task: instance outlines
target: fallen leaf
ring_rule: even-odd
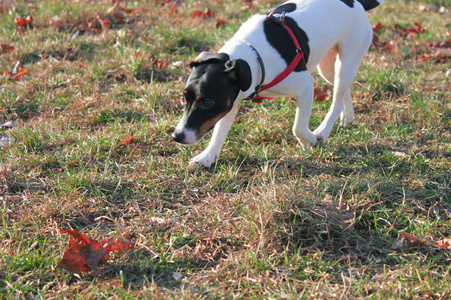
[[[328,94],[329,89],[330,89],[328,85],[324,85],[322,88],[316,87],[314,90],[314,98],[317,100],[324,101],[329,99],[329,92]]]
[[[170,64],[166,61],[164,61],[156,59],[153,62],[153,66],[156,68],[160,69],[164,69],[168,67],[169,65]]]
[[[109,258],[109,254],[112,252],[121,252],[128,251],[136,247],[136,244],[132,242],[127,241],[122,238],[115,240],[112,238],[109,239],[103,239],[99,242],[103,245],[102,246],[106,251],[106,260],[110,259]]]
[[[225,21],[221,19],[217,19],[215,27],[218,28],[223,27],[225,23]]]
[[[194,11],[193,13],[191,13],[190,17],[193,18],[201,17],[202,15],[202,11],[198,10]]]
[[[15,67],[13,71],[5,71],[4,74],[6,76],[11,80],[17,80],[22,78],[26,75],[30,75],[30,73],[22,64],[18,62]]]
[[[17,26],[17,32],[21,33],[25,33],[29,28],[33,28],[33,19],[31,15],[28,15],[22,18],[18,16],[15,17],[14,22]]]
[[[385,27],[381,24],[382,23],[378,21],[374,27],[373,28],[373,32],[375,32],[379,30],[380,29],[384,28]]]
[[[5,44],[0,44],[0,48],[3,53],[9,53],[13,51],[14,50],[14,46]]]
[[[432,242],[425,241],[413,235],[406,233],[401,233],[401,238],[405,239],[408,243],[410,247],[419,247],[423,248],[430,249],[434,248],[434,244],[430,243]]]
[[[14,22],[18,27],[22,27],[26,26],[27,23],[26,23],[25,19],[18,16],[16,16],[14,20]]]
[[[100,20],[105,28],[110,29],[112,28],[112,23],[107,19],[100,19]]]
[[[68,165],[69,166],[74,166],[78,165],[78,161],[71,161],[73,162],[69,162]]]
[[[212,17],[214,14],[212,10],[210,8],[206,8],[203,14],[205,17]]]
[[[70,233],[69,249],[65,251],[63,258],[57,265],[71,272],[79,274],[85,271],[91,270],[98,273],[100,265],[105,263],[109,258],[110,252],[121,251],[127,251],[134,248],[135,244],[131,242],[128,242],[122,239],[115,240],[111,239],[104,239],[99,242],[88,237],[82,233],[75,230],[61,230],[61,234]]]
[[[439,240],[436,244],[438,248],[447,248],[451,247],[451,238],[444,238],[446,239]]]
[[[406,34],[415,33],[413,34],[425,33],[426,31],[426,30],[422,28],[422,26],[418,23],[414,23],[415,28],[405,28],[401,31]]]
[[[171,7],[171,11],[167,14],[168,16],[175,15],[178,13],[178,7],[174,5],[174,6]]]
[[[123,139],[120,143],[120,145],[125,146],[134,142],[133,138],[133,134],[131,132],[128,136]]]

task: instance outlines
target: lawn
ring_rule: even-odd
[[[294,99],[284,98],[256,104],[244,100],[215,167],[207,169],[188,169],[189,160],[205,148],[210,135],[192,147],[175,144],[170,135],[184,111],[178,98],[190,71],[189,63],[201,50],[217,51],[252,13],[266,13],[280,1],[185,1],[181,0],[93,1],[4,1],[0,1],[0,299],[105,299],[109,298],[132,299],[300,299],[446,299],[451,297],[450,261],[451,211],[451,57],[439,52],[448,49],[444,41],[451,41],[451,4],[449,0],[425,1],[443,10],[421,11],[418,1],[390,0],[367,14],[379,37],[367,53],[352,88],[356,120],[348,129],[335,126],[327,142],[304,151],[291,132],[295,111]],[[57,266],[68,246],[69,236],[59,231],[70,229],[78,230],[93,239],[122,238],[137,243],[133,250],[115,253],[99,270],[73,274]],[[310,127],[316,128],[329,110],[331,99],[315,100]],[[318,89],[326,84],[316,75]]]

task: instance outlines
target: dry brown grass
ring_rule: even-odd
[[[178,1],[126,2],[133,10],[124,23],[113,19],[109,0],[97,2],[47,1],[36,3],[37,12],[30,11],[24,3],[18,3],[17,15],[32,13],[37,28],[22,34],[14,33],[13,19],[5,13],[1,14],[2,44],[14,44],[15,50],[1,55],[2,71],[11,69],[19,59],[31,74],[15,82],[3,77],[0,92],[0,123],[14,119],[14,129],[0,128],[0,137],[14,137],[14,144],[0,149],[0,297],[8,299],[23,298],[173,298],[342,299],[413,298],[445,299],[450,296],[449,249],[396,248],[402,231],[433,241],[449,237],[451,200],[451,114],[450,91],[433,90],[438,86],[449,84],[449,60],[418,61],[431,41],[449,38],[449,22],[445,15],[418,12],[418,3],[410,1],[389,1],[368,14],[372,23],[379,21],[387,27],[379,33],[382,42],[393,41],[394,50],[369,50],[353,87],[357,121],[349,129],[336,128],[326,144],[304,152],[290,133],[295,103],[288,98],[256,105],[244,102],[216,167],[211,169],[187,170],[187,162],[205,146],[206,140],[189,148],[175,144],[169,135],[181,114],[178,96],[189,71],[187,62],[203,50],[217,50],[238,28],[242,21],[257,11],[263,12],[279,3],[272,1],[255,2],[256,8],[251,8],[242,1],[217,1],[206,4],[214,11],[214,17],[190,18],[191,13],[206,6],[204,2]],[[123,237],[139,244],[135,251],[115,255],[99,274],[85,273],[78,277],[56,267],[67,246],[67,240],[58,231],[70,228],[79,230],[93,238]],[[427,30],[424,34],[400,37],[388,27],[394,23],[409,26],[418,21]],[[317,126],[327,112],[329,101],[315,101],[311,128]],[[96,14],[112,20],[112,29],[103,29]],[[119,142],[132,132],[135,142],[123,147]],[[226,20],[224,27],[215,28],[217,18]],[[58,16],[62,26],[51,25],[54,16]],[[156,60],[169,63],[167,68],[159,68]],[[179,13],[170,15],[173,5],[177,5]]]

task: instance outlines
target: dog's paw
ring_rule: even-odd
[[[355,120],[353,114],[350,117],[349,114],[345,114],[344,111],[340,114],[340,118],[339,125],[342,127],[347,127],[351,125],[354,121]]]
[[[189,163],[189,168],[200,168],[202,167],[209,168],[216,162],[217,156],[217,155],[209,153],[202,152],[202,153],[193,158]]]
[[[312,133],[315,135],[316,140],[318,144],[324,144],[327,139],[329,135],[324,131],[326,130],[316,130]]]
[[[317,142],[317,140],[314,134],[310,132],[307,132],[307,134],[297,134],[296,137],[303,148],[304,149],[308,149],[315,145]]]
[[[354,116],[354,112],[352,108],[351,110],[348,111],[344,110],[340,113],[340,118],[339,125],[342,127],[347,127],[351,125],[354,121],[355,120]]]

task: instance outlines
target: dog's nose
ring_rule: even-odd
[[[182,144],[185,139],[185,134],[182,132],[173,132],[172,135],[173,139],[177,142]]]

